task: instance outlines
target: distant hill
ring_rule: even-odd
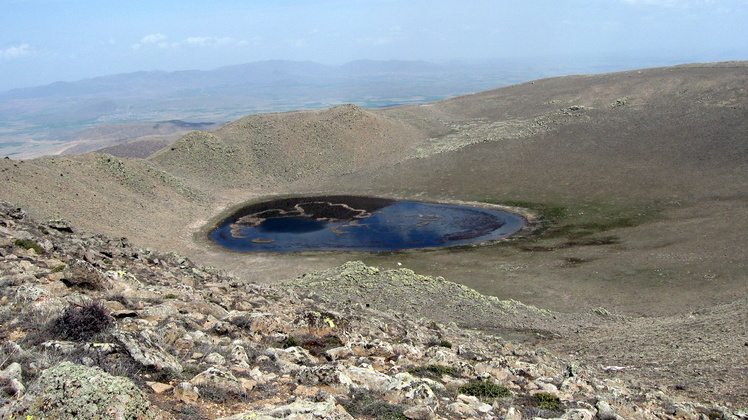
[[[146,158],[190,131],[197,131],[214,129],[219,127],[222,123],[190,123],[178,120],[155,122],[131,122],[115,124],[103,124],[84,131],[68,142],[68,146],[60,154],[76,154],[94,151],[111,154],[120,157]]]
[[[365,108],[377,108],[404,104],[425,103],[552,75],[596,71],[609,71],[628,67],[620,64],[603,63],[598,66],[525,59],[472,63],[453,62],[444,64],[410,61],[384,61],[362,60],[336,66],[307,62],[275,60],[228,66],[209,71],[151,71],[112,75],[70,82],[58,82],[48,85],[0,92],[0,156],[27,158],[56,153],[81,144],[76,138],[83,131],[101,124],[116,124],[124,122],[181,120],[195,123],[233,120],[249,114],[321,108],[349,103]],[[87,145],[77,150],[92,150]],[[141,135],[159,135],[154,132]]]

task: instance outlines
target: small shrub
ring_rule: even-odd
[[[459,372],[455,368],[446,366],[438,365],[428,365],[426,366],[421,366],[409,369],[408,372],[412,374],[417,376],[440,380],[444,375],[459,377]]]
[[[38,254],[44,253],[44,249],[39,245],[33,241],[25,239],[17,239],[14,243],[15,245],[23,248],[29,250],[27,249],[32,249]]]
[[[510,395],[510,391],[506,388],[487,381],[474,381],[458,388],[458,392],[464,394],[481,398],[498,398],[505,397]]]
[[[723,413],[717,410],[711,410],[707,415],[707,417],[711,420],[721,420],[726,418]]]
[[[210,401],[219,404],[224,404],[230,401],[230,396],[226,391],[211,385],[203,385],[199,387],[200,397],[206,401]]]
[[[446,340],[434,338],[431,338],[426,344],[427,346],[432,347],[437,346],[447,348],[452,348],[452,343]]]
[[[287,342],[293,338],[292,343],[296,343],[295,345],[303,348],[309,351],[313,356],[320,356],[326,351],[330,349],[342,346],[342,342],[338,336],[328,334],[322,337],[317,337],[310,335],[305,335],[290,337]]]
[[[63,314],[49,323],[46,328],[46,332],[54,338],[63,340],[76,341],[87,341],[104,332],[111,328],[114,324],[113,320],[108,314],[107,308],[101,302],[94,302],[78,306],[70,306],[66,308]]]
[[[542,392],[533,395],[533,401],[538,408],[556,411],[560,410],[561,406],[561,402],[559,398],[553,394]]]
[[[439,342],[439,346],[442,347],[448,348],[452,348],[452,343],[448,341],[444,340],[442,340]]]
[[[286,339],[282,344],[282,348],[297,347],[301,345],[301,343],[294,337],[289,335]]]
[[[210,401],[219,404],[223,404],[239,402],[247,402],[247,395],[244,393],[239,393],[225,390],[215,386],[207,384],[199,386],[199,392],[202,399],[206,401]]]
[[[376,395],[371,393],[367,393],[362,391],[356,391],[348,401],[341,403],[349,414],[356,418],[371,418],[385,420],[407,420],[404,414],[405,407],[400,405],[390,404],[384,401]]]
[[[177,408],[176,412],[179,416],[179,420],[207,420],[210,418],[203,414],[202,414],[198,408],[187,404],[185,404]]]

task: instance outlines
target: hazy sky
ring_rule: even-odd
[[[272,59],[309,60],[327,64],[339,64],[358,59],[388,59],[442,61],[457,59],[488,59],[526,56],[569,55],[638,57],[666,57],[680,62],[739,60],[748,59],[748,0],[333,0],[126,0],[0,0],[0,90],[141,70],[207,70],[227,65]]]

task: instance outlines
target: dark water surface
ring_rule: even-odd
[[[411,201],[400,201],[366,197],[340,196],[321,197],[306,197],[274,200],[244,207],[223,221],[209,234],[212,240],[222,246],[235,251],[258,252],[288,252],[322,250],[365,251],[391,251],[415,248],[442,247],[499,239],[517,232],[526,224],[522,217],[509,213],[491,209]]]

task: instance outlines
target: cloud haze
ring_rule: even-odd
[[[658,56],[671,61],[715,61],[748,59],[748,3],[744,0],[614,0],[603,2],[584,0],[519,2],[506,0],[425,1],[377,0],[259,0],[255,1],[223,0],[212,2],[185,0],[106,2],[87,0],[9,0],[0,3],[0,23],[4,28],[0,36],[0,90],[139,70],[206,70],[222,66],[271,59],[308,60],[328,64],[339,64],[358,59],[435,61],[557,56],[613,57],[624,60]]]
[[[33,55],[33,50],[29,44],[21,44],[21,45],[9,47],[4,49],[0,50],[0,59],[6,60],[10,60],[26,56]]]

